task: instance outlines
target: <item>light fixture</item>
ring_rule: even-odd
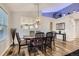
[[[31,29],[35,28],[38,29],[39,28],[40,20],[39,11],[40,13],[39,7],[39,3],[35,3],[34,6],[36,7],[35,10],[36,8],[36,13],[35,22],[31,23],[26,23],[25,21],[26,17],[21,17],[21,19],[22,25],[24,29]],[[24,18],[25,18],[25,19],[24,20]]]
[[[37,12],[36,21],[38,25],[40,21],[39,12],[39,3],[35,4],[37,8],[37,11],[36,14]]]
[[[38,28],[38,26],[39,25],[35,24],[35,28]]]

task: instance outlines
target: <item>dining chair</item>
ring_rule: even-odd
[[[52,51],[52,41],[53,39],[53,44],[55,47],[55,41],[54,37],[55,33],[51,32],[47,32],[46,35],[46,37],[44,47],[45,53],[47,48],[51,48]]]
[[[45,36],[44,32],[37,32],[36,34],[35,32],[35,37],[38,38],[44,37]]]
[[[56,33],[55,31],[52,31],[53,36],[52,40],[53,42],[54,47],[55,45]]]
[[[44,32],[38,32],[35,34],[35,38],[39,38],[37,40],[38,45],[38,49],[42,51],[43,53],[43,49],[44,39],[43,39],[45,35]]]
[[[27,45],[26,40],[21,40],[20,35],[19,37],[19,33],[16,32],[16,35],[19,47],[18,54],[20,53],[20,50],[22,46],[26,46]]]
[[[56,33],[55,31],[50,31],[52,32],[47,32],[46,35],[46,37],[52,37],[53,44],[55,47],[55,45]]]
[[[31,52],[32,54],[33,52],[35,57],[37,52],[38,48],[37,50],[38,45],[37,44],[37,39],[35,38],[31,38],[30,43],[28,45],[28,51],[30,56],[31,56]]]
[[[12,46],[16,45],[15,44],[14,41],[16,30],[17,29],[11,29],[11,33],[12,39],[13,43],[12,41]]]
[[[46,35],[46,45],[44,46],[51,48],[52,48],[52,41],[53,35],[52,37],[52,32],[47,32]]]

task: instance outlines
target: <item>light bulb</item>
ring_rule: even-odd
[[[36,21],[40,21],[40,17],[38,17],[37,16]]]
[[[38,28],[38,26],[39,25],[35,24],[35,28]]]

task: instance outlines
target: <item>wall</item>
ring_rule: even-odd
[[[76,28],[74,27],[76,27],[75,23],[75,19],[78,17],[74,16],[77,14],[75,13],[73,13],[73,14],[59,18],[60,19],[55,19],[55,21],[53,26],[54,28],[52,29],[56,31],[57,32],[59,31],[57,30],[56,29],[56,23],[60,23],[64,22],[65,24],[65,30],[63,31],[63,30],[61,31],[67,33],[66,34],[66,37],[67,41],[70,41],[75,39],[76,37]],[[59,38],[57,39],[62,39],[62,36],[60,35],[56,36]]]
[[[26,12],[13,12],[12,14],[12,18],[13,22],[12,25],[15,29],[16,27],[18,31],[22,33],[21,34],[25,35],[29,35],[29,30],[22,30],[20,26],[21,26],[21,21],[22,23],[21,18],[23,16],[27,17],[24,19],[24,22],[28,23],[33,22],[35,22],[35,18],[36,18],[33,14],[31,18],[30,14],[29,16],[30,12],[29,14]],[[46,32],[50,31],[49,24],[49,22],[53,21],[52,18],[41,16],[40,17],[40,27],[39,25],[38,31],[42,31],[46,33]],[[31,29],[33,30],[37,30],[38,29]],[[16,44],[17,42],[16,41],[18,40],[15,39]],[[32,14],[32,13],[31,12],[31,14]]]
[[[38,30],[41,31],[45,32],[45,33],[49,31],[50,31],[50,24],[49,26],[50,22],[53,22],[53,31],[59,32],[58,31],[57,29],[56,31],[56,23],[66,22],[65,23],[65,31],[61,31],[66,33],[67,41],[75,40],[73,39],[76,38],[76,30],[75,26],[76,28],[75,21],[74,19],[78,18],[74,15],[76,15],[76,13],[73,13],[73,14],[66,16],[56,19],[51,18],[42,16],[40,16],[40,25]],[[21,23],[20,19],[21,20],[22,15],[25,15],[26,16],[26,20],[25,18],[26,22],[33,22],[35,21],[35,18],[31,17],[27,17],[28,13],[21,13],[15,12],[17,13],[12,13],[13,25],[14,28],[20,28]],[[57,39],[62,39],[62,36],[60,35],[56,36],[59,38]],[[25,30],[27,32],[23,32],[27,34],[29,32]],[[31,19],[33,21],[30,21]],[[21,32],[20,30],[19,32]],[[19,20],[19,21],[18,22],[18,20]],[[29,21],[28,21],[28,20],[29,20]]]
[[[52,22],[53,22],[53,31],[59,32],[58,31],[57,29],[56,31],[56,23],[59,23],[64,22],[65,24],[65,30],[61,32],[65,32],[66,33],[66,37],[67,41],[71,41],[78,37],[77,35],[76,24],[75,19],[79,18],[78,15],[79,17],[79,13],[74,13],[70,15],[69,15],[56,19],[51,18],[42,16],[40,16],[40,25],[38,30],[41,31],[45,32],[45,33],[49,31],[50,31],[50,27],[49,23]],[[26,16],[25,22],[29,22],[27,23],[31,22],[34,22],[35,21],[35,17],[34,19],[35,15],[34,17],[33,14],[31,18],[30,13],[29,14],[24,12],[13,12],[12,15],[13,24],[11,25],[15,28],[19,28],[20,30],[21,21],[21,17],[24,16]],[[61,35],[57,35],[57,37],[58,39],[62,39],[62,36]],[[25,32],[26,34],[29,32],[25,30],[24,34]],[[27,16],[28,14],[29,16],[30,17]],[[18,31],[20,32],[22,30]],[[32,14],[32,13],[31,12],[31,14]]]
[[[33,23],[35,19],[32,17],[27,15],[29,15],[29,14],[25,12],[12,12],[12,28],[16,28],[19,33],[21,33],[20,36],[27,35],[28,37],[29,33],[30,30],[24,29],[26,30],[22,29],[21,30],[21,25],[23,22],[26,23]],[[22,16],[23,18],[24,20],[22,22]],[[31,12],[31,14],[32,14],[32,13]],[[23,16],[24,16],[25,17],[23,17]],[[34,29],[33,28],[33,30],[34,30]]]
[[[77,12],[74,16],[75,28],[75,33],[76,35],[75,34],[76,38],[79,38],[79,12]]]
[[[50,31],[50,22],[54,23],[54,22],[53,18],[41,16],[41,18],[39,30],[45,32],[45,33],[49,31]],[[53,29],[52,30],[53,32]]]
[[[17,12],[16,13],[14,12],[14,13],[12,13],[12,20],[13,20],[13,25],[12,25],[14,28],[20,28],[21,24],[22,21],[21,21],[21,18],[24,15],[26,16],[26,19],[24,19],[24,22],[26,22],[26,23],[30,23],[35,21],[35,18],[32,18],[32,17],[27,17],[26,15],[28,15],[28,13],[19,13]],[[44,28],[45,28],[45,25],[47,25],[46,27],[48,27],[48,23],[49,23],[49,21],[52,21],[52,18],[49,18],[49,17],[44,17],[42,16],[40,17],[40,28],[39,29],[42,30],[43,28],[41,28],[41,26],[44,26]],[[47,28],[48,31],[49,29]],[[43,30],[44,31],[45,29]],[[27,14],[25,15],[25,14]]]
[[[0,55],[3,55],[8,48],[9,48],[10,44],[10,32],[9,31],[10,27],[9,22],[10,24],[10,14],[8,9],[2,4],[0,4],[0,5],[8,14],[8,34],[4,37],[2,41],[0,41]]]
[[[76,38],[79,38],[79,20],[77,20],[76,22],[75,20],[76,28]]]

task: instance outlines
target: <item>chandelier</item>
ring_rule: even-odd
[[[36,14],[37,13],[36,19],[36,23],[39,24],[40,20],[39,13],[40,12],[39,7],[39,3],[37,3],[36,5],[35,3],[37,10]]]
[[[30,24],[31,23],[27,23],[23,22],[23,21],[23,17],[22,16],[22,21],[23,23],[22,26],[23,27],[26,29],[31,29],[35,28],[38,29],[39,27],[40,21],[39,10],[40,12],[39,7],[39,3],[35,3],[34,5],[36,8],[35,7],[36,11],[36,15],[35,20],[34,22]]]

